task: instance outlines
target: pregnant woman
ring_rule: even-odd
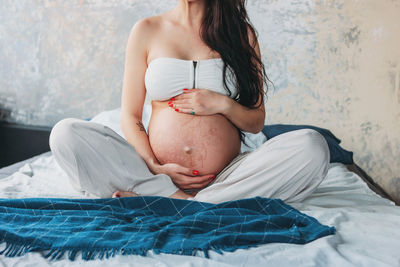
[[[154,195],[218,203],[225,201],[256,196],[278,198],[288,201],[300,201],[312,193],[326,175],[329,162],[329,151],[325,139],[316,131],[309,129],[298,130],[282,134],[269,140],[252,152],[239,152],[244,132],[258,133],[263,129],[265,119],[264,96],[264,84],[268,80],[262,62],[256,32],[249,21],[245,8],[245,0],[178,0],[177,6],[168,12],[138,21],[132,28],[127,44],[121,108],[121,126],[126,140],[107,127],[97,123],[71,118],[63,119],[53,127],[50,137],[50,147],[57,162],[66,173],[75,188],[97,197],[121,197],[141,195]],[[152,100],[152,112],[147,132],[142,123],[142,113],[146,95]]]

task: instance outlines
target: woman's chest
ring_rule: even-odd
[[[225,82],[230,92],[230,94],[224,87],[223,63],[222,59],[216,58],[201,60],[184,60],[175,58],[161,57],[152,60],[149,64],[145,74],[145,84],[148,96],[153,100],[158,100],[160,101],[167,100],[174,96],[181,94],[184,88],[192,88],[205,89],[209,90],[233,97],[237,96],[236,84],[232,72],[231,73],[227,67]]]

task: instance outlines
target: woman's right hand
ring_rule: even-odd
[[[174,163],[166,163],[157,167],[157,173],[162,173],[167,174],[178,187],[183,190],[190,189],[202,189],[210,183],[215,179],[215,174],[200,175],[196,175],[196,171],[178,164]]]

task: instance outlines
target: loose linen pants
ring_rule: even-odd
[[[191,199],[214,203],[258,196],[270,198],[279,198],[286,202],[294,202],[301,201],[312,193],[325,177],[328,170],[330,158],[329,149],[327,143],[322,135],[313,129],[302,129],[285,133],[268,140],[254,151],[241,153],[236,157],[217,175],[215,180]],[[140,195],[161,196],[167,197],[179,190],[167,174],[152,174],[144,161],[130,144],[122,137],[108,127],[98,123],[72,118],[68,118],[60,121],[54,126],[51,132],[49,141],[51,150],[58,164],[67,174],[73,187],[78,190],[87,192],[90,196],[105,198],[111,197],[116,190],[131,191]]]

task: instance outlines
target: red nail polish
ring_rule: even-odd
[[[214,179],[217,177],[214,175],[212,175],[211,178]]]
[[[172,102],[173,101],[169,101],[168,104],[171,104]]]
[[[173,98],[172,96],[171,101],[175,100],[174,96]]]
[[[173,104],[169,104],[169,107],[173,107]]]
[[[175,111],[179,111],[179,109],[175,109]]]
[[[116,197],[119,198],[121,196],[118,194],[116,194]]]
[[[192,173],[194,174],[192,175],[198,175],[199,173],[199,171],[195,170],[194,169]]]
[[[189,90],[185,88],[185,89],[182,90],[187,91]]]

